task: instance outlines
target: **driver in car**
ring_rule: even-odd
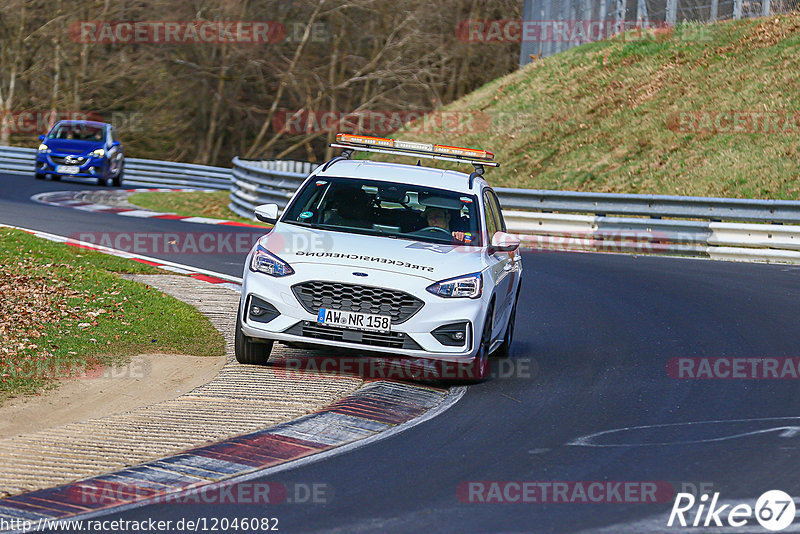
[[[428,227],[434,227],[441,228],[449,231],[455,240],[461,243],[465,243],[465,232],[461,231],[451,231],[450,225],[451,215],[449,211],[442,208],[428,206],[424,211]]]

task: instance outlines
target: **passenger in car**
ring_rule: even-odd
[[[360,188],[342,188],[333,192],[330,199],[327,203],[324,211],[323,222],[325,224],[358,228],[371,228],[372,224],[371,220],[372,202],[370,196]]]

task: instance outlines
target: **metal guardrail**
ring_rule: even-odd
[[[284,208],[293,194],[309,174],[320,165],[314,163],[294,161],[274,161],[246,160],[237,157],[233,158],[233,179],[231,185],[231,189],[229,209],[243,217],[252,218],[255,206],[267,203],[275,203]]]
[[[27,174],[33,176],[34,172],[34,165],[36,150],[31,148],[15,147],[10,147],[2,146],[0,149],[0,172],[8,174]]]
[[[800,202],[792,201],[736,199],[580,192],[496,188],[509,230],[520,236],[524,246],[541,250],[596,251],[678,255],[749,261],[800,262],[800,226],[784,226],[783,223],[800,223]],[[251,161],[235,158],[230,208],[241,216],[251,217],[255,206],[264,203],[276,203],[283,208],[299,185],[317,165],[303,162]]]
[[[743,261],[766,261],[800,263],[800,225],[800,201],[737,199],[651,195],[595,193],[497,188],[498,196],[504,208],[507,222],[511,230],[520,234],[524,243],[534,249],[576,250],[679,255]]]
[[[597,193],[524,189],[494,188],[504,209],[543,212],[590,214],[597,217],[617,215],[629,218],[636,217],[687,219],[697,219],[720,222],[727,221],[781,224],[800,224],[800,201],[740,199],[657,195]],[[306,162],[286,161],[257,161],[234,158],[232,193],[231,199],[234,205],[251,213],[254,206],[263,203],[276,203],[282,208],[299,185],[317,165]]]
[[[598,215],[613,215],[683,218],[717,220],[781,223],[800,223],[800,202],[796,201],[673,196],[663,195],[621,194],[519,189],[495,188],[503,208],[513,209],[583,213],[590,213]]]
[[[619,194],[497,188],[509,231],[518,234],[526,247],[544,250],[579,250],[696,256],[739,261],[771,261],[800,263],[800,201],[687,197],[660,195]],[[275,202],[283,208],[300,184],[319,165],[300,161],[258,161],[233,158],[233,169],[144,159],[126,158],[125,182],[133,184],[190,187],[230,190],[230,209],[241,216],[251,218],[256,205]],[[34,148],[0,147],[0,173],[33,174]]]
[[[618,252],[688,256],[730,260],[800,263],[800,226],[775,224],[758,224],[624,217],[609,217],[590,215],[510,211],[503,211],[509,231],[518,234],[525,247],[540,250]]]
[[[186,163],[171,162],[136,158],[125,158],[125,183],[140,185],[191,187],[207,189],[229,190],[231,186],[231,169]]]
[[[231,169],[192,164],[133,158],[125,158],[125,166],[124,183],[136,185],[148,185],[162,187],[166,186],[208,188],[223,190],[230,190],[231,176]],[[26,175],[33,177],[36,149],[21,147],[4,147],[0,148],[0,173]]]

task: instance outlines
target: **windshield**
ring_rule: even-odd
[[[86,141],[97,141],[99,142],[103,140],[103,128],[79,123],[75,124],[59,124],[54,127],[48,135],[48,139],[64,139]]]
[[[475,196],[460,193],[406,184],[345,178],[325,178],[308,182],[298,195],[283,217],[282,222],[342,232],[385,236],[437,243],[480,245],[480,235]]]

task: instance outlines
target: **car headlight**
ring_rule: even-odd
[[[470,298],[475,299],[480,297],[482,293],[482,276],[480,272],[440,281],[426,288],[428,292],[441,297],[450,298]]]
[[[43,143],[39,145],[38,150],[40,152],[42,152],[49,153],[50,151],[49,147],[45,144]]]
[[[295,273],[289,264],[282,260],[259,245],[253,255],[250,264],[250,269],[255,272],[263,273],[271,276],[278,277],[287,276]]]
[[[105,155],[105,151],[102,147],[91,152],[89,155],[95,157],[104,157]]]

